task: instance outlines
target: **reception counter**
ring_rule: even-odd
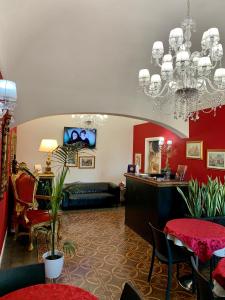
[[[127,225],[146,240],[151,243],[151,238],[150,229],[148,223],[151,222],[156,228],[163,228],[168,220],[183,217],[187,212],[186,205],[180,194],[178,192],[176,188],[177,186],[181,187],[184,191],[187,190],[188,183],[183,181],[154,179],[150,177],[131,174],[130,172],[125,174],[126,179],[125,224]]]

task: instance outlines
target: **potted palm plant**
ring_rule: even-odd
[[[74,156],[77,151],[77,154],[80,150],[84,148],[84,143],[79,142],[75,144],[67,146],[58,146],[53,152],[53,158],[59,167],[58,174],[53,182],[50,200],[50,204],[49,213],[51,217],[50,238],[50,251],[43,254],[43,258],[45,265],[45,269],[46,277],[51,279],[59,277],[62,271],[64,259],[64,252],[74,253],[75,249],[74,245],[71,242],[67,241],[63,243],[63,251],[59,251],[56,247],[57,241],[57,232],[58,228],[59,214],[60,206],[63,195],[63,188],[66,176],[69,170],[68,166],[66,164],[68,158],[72,152]]]

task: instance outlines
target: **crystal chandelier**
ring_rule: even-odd
[[[2,80],[4,79],[0,80],[0,118],[8,111],[10,115],[12,115],[16,105],[17,96],[16,83],[8,80]]]
[[[80,114],[76,115],[72,115],[72,118],[76,118],[78,122],[80,127],[85,128],[92,128],[102,126],[108,117],[108,115],[98,114]]]
[[[190,16],[190,0],[187,0],[187,17],[182,23],[180,28],[171,29],[169,36],[169,48],[168,53],[164,54],[163,42],[159,41],[154,42],[152,50],[152,57],[155,61],[156,65],[161,68],[161,74],[156,74],[150,75],[149,69],[143,69],[139,71],[139,83],[146,95],[152,97],[154,105],[161,109],[164,104],[169,103],[166,107],[167,110],[173,104],[168,102],[172,100],[174,104],[173,111],[175,119],[181,118],[187,121],[189,118],[193,120],[199,119],[199,110],[208,113],[212,112],[216,113],[216,108],[224,104],[225,78],[225,68],[221,68],[221,60],[223,56],[223,46],[219,43],[220,39],[218,28],[211,28],[203,33],[200,52],[196,51],[191,53],[191,35],[195,28],[195,23]]]

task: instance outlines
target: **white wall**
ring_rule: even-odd
[[[122,179],[124,180],[123,173],[126,171],[128,163],[132,163],[133,135],[133,125],[144,122],[139,120],[124,117],[110,116],[102,126],[97,128],[97,135],[96,150],[90,151],[90,155],[96,155],[95,169],[80,169],[71,167],[65,182],[81,181],[85,182],[110,181],[117,183]],[[46,138],[50,138],[57,139],[59,144],[63,144],[63,133],[64,127],[80,127],[70,115],[60,115],[58,116],[54,116],[46,117],[27,122],[17,127],[17,159],[19,162],[23,161],[27,163],[29,167],[33,170],[35,164],[41,164],[44,170],[46,155],[38,151],[41,139]]]

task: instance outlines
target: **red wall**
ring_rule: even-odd
[[[189,126],[189,139],[182,139],[164,127],[150,123],[146,123],[134,126],[133,141],[133,153],[142,153],[142,165],[141,172],[144,172],[144,156],[145,138],[162,136],[166,139],[173,139],[173,144],[174,154],[170,160],[170,165],[173,172],[175,172],[178,164],[184,164],[188,166],[186,177],[185,179],[196,178],[201,181],[206,181],[208,175],[213,177],[219,176],[223,180],[225,175],[225,171],[207,169],[206,164],[206,157],[207,149],[225,149],[225,105],[222,108],[217,110],[216,118],[211,114],[207,114],[201,113],[198,122],[190,121]],[[186,159],[186,140],[195,141],[203,141],[203,160]],[[162,158],[162,169],[165,165],[165,157]]]

